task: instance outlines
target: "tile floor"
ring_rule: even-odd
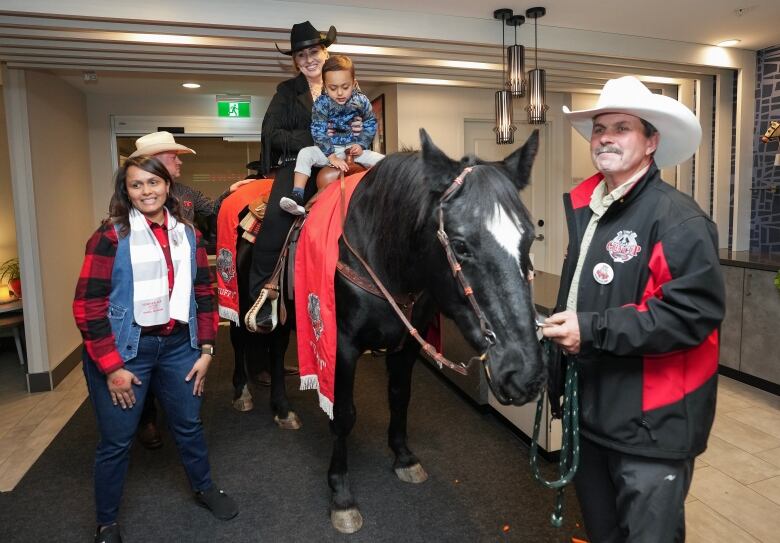
[[[780,397],[762,391],[725,377],[721,376],[716,417],[707,451],[697,459],[695,474],[686,505],[688,543],[723,541],[731,543],[777,541],[780,530]],[[86,389],[80,366],[75,368],[53,392],[26,394],[24,376],[13,354],[0,353],[0,491],[11,491],[86,398]]]

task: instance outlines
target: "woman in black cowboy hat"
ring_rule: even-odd
[[[262,144],[260,173],[268,175],[275,169],[273,189],[268,202],[262,228],[253,247],[252,267],[249,282],[251,296],[256,302],[248,314],[246,321],[249,329],[269,333],[275,325],[271,312],[271,304],[266,302],[264,286],[272,274],[287,233],[295,217],[279,208],[279,199],[292,193],[294,168],[297,154],[302,148],[314,145],[310,130],[312,103],[322,92],[322,67],[328,56],[327,47],[336,41],[337,30],[332,25],[324,36],[307,21],[293,26],[291,30],[289,50],[278,49],[281,53],[292,57],[297,76],[280,83],[266,113],[262,125]],[[304,201],[311,197],[316,190],[313,175],[304,195]],[[363,128],[359,121],[353,128],[357,133]]]

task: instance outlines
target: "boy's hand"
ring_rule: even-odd
[[[329,161],[333,167],[337,168],[344,172],[347,172],[348,166],[345,160],[339,157],[334,153],[328,157]]]
[[[363,152],[363,151],[362,147],[358,144],[354,144],[348,149],[348,153],[354,157],[356,157],[360,156]]]

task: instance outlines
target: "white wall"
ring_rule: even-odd
[[[75,289],[84,254],[85,242],[96,227],[92,218],[92,197],[89,176],[90,164],[85,97],[81,92],[55,76],[44,72],[28,71],[26,76],[29,131],[38,236],[39,260],[43,312],[42,319],[46,330],[49,370],[53,369],[81,343],[81,336],[74,322],[71,308]]]
[[[457,159],[464,155],[464,135],[466,119],[479,120],[494,120],[494,91],[489,89],[469,89],[435,86],[398,85],[398,145],[419,148],[419,128],[424,127],[437,146],[452,158]],[[539,206],[541,216],[546,217],[547,262],[535,262],[538,269],[558,273],[561,267],[566,243],[565,222],[561,196],[563,191],[571,188],[563,179],[570,179],[570,138],[569,127],[562,117],[561,108],[569,96],[558,93],[548,93],[547,100],[549,106],[547,127],[542,145],[547,145],[546,179],[534,178],[534,185],[542,185],[546,193],[546,205]],[[516,119],[523,119],[525,102],[519,99],[515,104],[514,114]]]

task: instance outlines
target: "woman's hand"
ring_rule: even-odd
[[[114,405],[121,405],[122,409],[132,408],[136,402],[132,385],[142,385],[141,381],[131,372],[124,368],[120,368],[106,375],[107,385]]]
[[[193,390],[193,395],[202,396],[205,385],[205,378],[213,355],[207,354],[201,354],[184,380],[189,383],[194,375],[195,379]]]
[[[360,156],[363,152],[363,148],[358,144],[353,144],[348,150],[348,152],[351,156],[356,157]]]
[[[345,160],[340,158],[334,153],[328,157],[329,161],[332,166],[345,172],[348,170],[348,166]]]

